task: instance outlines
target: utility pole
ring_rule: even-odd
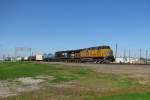
[[[14,55],[15,57],[15,61],[17,57],[17,48],[15,47]]]
[[[148,57],[148,50],[146,48],[146,63],[147,65]]]
[[[115,54],[115,60],[117,58],[118,46],[116,43]]]
[[[3,53],[3,60],[5,60],[5,55]]]
[[[131,59],[130,54],[130,48],[129,51],[129,64],[130,62],[130,57]]]
[[[126,58],[126,49],[124,49],[124,58]]]
[[[30,48],[30,57],[32,54],[32,48]]]
[[[140,47],[140,57],[139,61],[140,59],[140,65],[141,63],[141,53],[142,51]]]
[[[33,51],[31,55],[32,57],[33,55]]]
[[[4,45],[0,44],[0,59],[2,59],[2,54],[3,56],[2,51],[3,53],[2,46]]]
[[[124,64],[126,61],[126,49],[124,49]]]

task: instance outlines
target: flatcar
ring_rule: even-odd
[[[93,47],[81,49],[74,50],[60,51],[55,53],[55,59],[59,60],[57,61],[72,62],[88,62],[103,63],[110,63],[114,61],[113,50],[109,47],[111,46],[96,46],[98,47]]]

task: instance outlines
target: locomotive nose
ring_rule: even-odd
[[[108,52],[107,50],[107,55],[108,57],[113,56],[113,52],[114,51],[110,50]]]

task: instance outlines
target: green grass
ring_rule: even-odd
[[[47,65],[44,65],[29,63],[13,62],[3,62],[5,63],[1,63],[0,66],[0,80],[15,79],[15,78],[24,77],[31,77],[36,76],[42,74],[47,70],[49,69]]]
[[[93,72],[93,73],[88,74],[88,77],[84,77],[86,78],[80,80],[81,85],[89,87],[102,88],[100,87],[109,88],[124,88],[133,87],[139,85],[136,81],[134,81],[131,79],[123,75],[116,75],[112,74],[100,73],[98,74]]]
[[[138,92],[132,93],[119,94],[108,96],[88,96],[84,95],[86,96],[83,96],[79,97],[81,96],[71,95],[60,95],[59,93],[55,94],[50,91],[51,90],[48,90],[44,91],[36,91],[28,93],[24,93],[24,95],[15,96],[11,97],[9,97],[6,99],[3,100],[52,100],[49,98],[56,98],[56,100],[150,100],[150,92],[143,92],[139,93],[141,92],[137,93]]]
[[[99,73],[89,68],[85,67],[56,64],[39,64],[28,62],[2,62],[4,63],[0,63],[0,80],[13,80],[17,78],[24,77],[34,77],[43,75],[48,76],[52,76],[55,78],[51,80],[47,80],[51,86],[46,89],[47,90],[42,90],[24,93],[18,96],[9,97],[9,98],[5,100],[47,100],[47,98],[58,98],[55,100],[61,100],[59,99],[66,100],[94,100],[150,100],[150,94],[149,92],[137,93],[138,92],[133,90],[132,89],[133,93],[123,92],[119,93],[121,92],[116,92],[114,96],[113,92],[112,95],[108,89],[114,89],[112,90],[119,89],[127,89],[139,86],[140,88],[140,84],[134,80],[129,78],[125,75],[119,75],[104,73]],[[58,88],[52,87],[56,84],[60,84],[64,82],[68,82],[74,80],[75,80],[79,83],[77,83],[75,88],[66,87],[62,87]],[[106,93],[104,94],[111,94],[111,96],[105,96],[101,95],[101,91]],[[104,89],[104,91],[102,91],[101,88]],[[106,88],[107,91],[105,91]],[[101,90],[97,90],[98,89],[99,89]]]
[[[54,64],[52,65],[43,64],[39,64],[24,62],[3,62],[5,63],[0,63],[0,80],[15,79],[15,78],[26,77],[34,77],[40,75],[47,75],[54,76],[55,79],[50,81],[50,82],[55,83],[61,82],[64,81],[68,81],[78,79],[78,78],[83,76],[89,73],[91,71],[88,69],[81,68],[77,67],[73,67],[75,68],[69,67],[67,68],[61,65]]]
[[[88,97],[84,100],[150,100],[150,92],[145,92],[143,93],[130,93],[118,95],[107,96],[101,97]]]
[[[69,81],[78,79],[84,76],[84,80],[83,78],[80,80],[82,85],[92,85],[99,84],[99,86],[105,85],[103,86],[124,87],[128,87],[136,84],[136,83],[125,77],[111,74],[102,74],[100,73],[98,74],[91,70],[86,68],[80,67],[75,67],[77,66],[71,67],[67,67],[63,65],[55,64],[49,65],[43,64],[39,64],[24,62],[6,62],[4,63],[0,63],[0,80],[15,79],[15,78],[26,77],[32,77],[40,75],[47,75],[54,76],[55,79],[50,81],[50,83],[58,83],[64,81]]]

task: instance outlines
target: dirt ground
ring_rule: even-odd
[[[106,73],[121,74],[140,74],[149,75],[150,73],[150,65],[129,65],[113,64],[96,64],[80,63],[70,63],[54,62],[36,62],[36,63],[51,64],[58,64],[67,65],[68,67],[71,66],[69,67],[73,66],[86,67],[91,68],[98,72]]]
[[[20,78],[13,80],[4,80],[0,81],[0,98],[6,97],[10,96],[17,95],[22,92],[28,92],[38,90],[42,88],[44,88],[49,84],[44,80],[47,79],[53,79],[53,77],[45,76],[38,76],[36,77],[28,77]]]

